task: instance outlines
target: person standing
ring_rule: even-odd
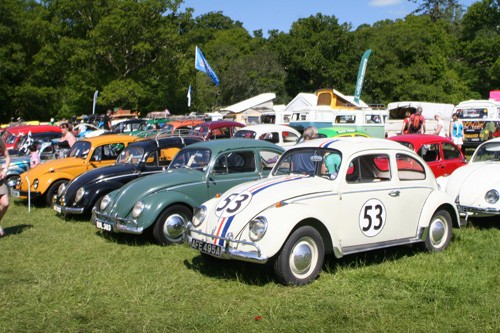
[[[71,131],[70,125],[66,122],[65,123],[61,123],[60,125],[62,136],[59,140],[58,144],[59,150],[59,158],[63,158],[67,156],[69,152],[70,149],[76,141],[76,137],[74,135]]]
[[[401,134],[407,134],[408,132],[410,120],[411,114],[409,111],[406,111],[405,114],[403,121],[403,126],[401,132]]]
[[[435,134],[440,136],[442,137],[446,137],[446,133],[444,121],[440,115],[438,114],[437,113],[434,117],[434,118],[437,122],[436,131],[435,129]]]
[[[462,121],[458,118],[458,114],[454,113],[452,116],[452,121],[450,122],[450,126],[449,130],[450,136],[453,142],[457,145],[459,149],[462,149],[464,134],[464,127]]]
[[[111,120],[112,114],[112,110],[108,109],[104,117],[103,118],[103,129],[110,131],[112,127]]]
[[[7,210],[9,206],[8,188],[6,182],[6,177],[8,169],[10,165],[10,157],[7,149],[5,143],[0,136],[0,156],[5,156],[5,163],[3,164],[3,168],[0,173],[0,223]],[[4,230],[0,227],[0,237],[6,236]]]
[[[425,117],[421,115],[422,111],[422,107],[417,107],[416,111],[415,112],[410,118],[409,125],[408,134],[415,133],[425,133]]]
[[[36,144],[33,144],[29,146],[30,154],[30,168],[32,168],[36,166],[41,163],[40,156],[39,152],[38,152]]]

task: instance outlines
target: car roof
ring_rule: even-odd
[[[26,132],[26,135],[29,131],[36,132],[59,132],[62,130],[58,127],[60,126],[52,125],[22,125],[18,126],[10,127],[6,128],[6,130],[11,133],[17,135],[22,132],[22,133]]]
[[[241,123],[233,121],[220,120],[218,121],[209,121],[198,124],[196,127],[201,127],[203,126],[212,129],[218,128],[226,126],[231,126],[244,127],[245,125]]]
[[[146,138],[130,143],[129,146],[139,146],[143,147],[152,145],[157,146],[161,148],[166,148],[172,146],[177,146],[183,143],[189,144],[203,141],[202,137],[194,136],[188,136],[184,137],[176,136],[170,137],[165,137],[157,139],[150,138]]]
[[[239,131],[247,130],[260,131],[265,132],[263,131],[268,131],[279,130],[293,132],[299,135],[301,134],[292,127],[287,125],[275,124],[254,124],[252,125],[248,125],[238,130]]]
[[[196,149],[200,148],[202,149],[206,149],[222,151],[233,149],[242,149],[261,148],[265,148],[279,150],[284,151],[283,148],[275,144],[262,140],[251,140],[240,138],[230,138],[226,139],[221,139],[201,142],[193,144],[183,149],[189,149],[191,148]]]
[[[438,135],[430,134],[404,134],[400,135],[394,136],[387,138],[390,140],[404,142],[408,142],[420,144],[424,144],[430,142],[453,142],[448,138],[446,138]]]
[[[397,142],[378,138],[356,137],[339,137],[337,138],[323,138],[310,140],[302,142],[290,148],[291,149],[305,147],[317,147],[332,148],[347,152],[353,153],[357,151],[362,151],[376,149],[387,149],[391,150],[395,149],[406,152],[411,151]]]
[[[100,144],[112,143],[121,142],[131,142],[140,140],[141,139],[134,136],[119,134],[103,134],[105,135],[100,135],[95,137],[85,138],[78,141],[85,141],[89,142],[93,145]]]

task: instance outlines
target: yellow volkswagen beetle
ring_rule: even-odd
[[[92,169],[113,164],[122,150],[131,142],[138,140],[136,137],[127,135],[104,135],[85,139],[76,142],[72,147],[68,155],[68,157],[43,163],[34,168],[22,173],[15,187],[11,192],[13,197],[21,199],[27,199],[29,195],[33,199],[44,200],[49,206],[52,202],[52,198],[57,192],[60,186],[62,189],[67,183],[82,173]]]

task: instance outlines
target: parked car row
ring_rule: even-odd
[[[150,231],[158,243],[163,245],[185,243],[205,256],[225,260],[238,260],[260,264],[270,263],[278,282],[302,286],[316,279],[326,254],[331,253],[338,258],[350,254],[393,246],[421,243],[428,252],[444,251],[450,243],[453,227],[460,227],[471,214],[487,215],[500,214],[498,181],[483,182],[485,175],[496,174],[500,160],[500,139],[479,147],[468,166],[460,150],[450,140],[432,135],[407,135],[389,140],[368,138],[351,131],[335,131],[335,138],[326,137],[295,144],[301,134],[289,127],[243,126],[229,122],[205,122],[195,126],[190,133],[197,136],[157,136],[146,139],[128,135],[110,134],[80,140],[72,147],[69,157],[44,163],[23,173],[11,193],[19,199],[39,198],[52,205],[56,213],[62,215],[90,215],[91,222],[102,232],[140,234]],[[474,185],[477,194],[473,201],[471,194]],[[484,187],[477,186],[478,182],[486,183]]]

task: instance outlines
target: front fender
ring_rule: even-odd
[[[266,217],[268,221],[268,230],[262,239],[256,243],[261,248],[262,252],[265,256],[272,257],[278,253],[289,236],[297,227],[304,225],[310,225],[317,228],[323,238],[326,248],[339,248],[339,240],[335,236],[334,225],[326,223],[330,218],[318,210],[314,209],[308,209],[307,205],[296,203],[290,203],[278,208],[274,206],[256,215]],[[248,223],[242,235],[243,238],[248,237]]]
[[[143,213],[139,216],[137,220],[138,226],[142,227],[145,229],[153,225],[162,212],[168,207],[174,204],[183,204],[192,208],[202,203],[194,201],[192,197],[189,197],[182,193],[174,191],[161,191],[140,199],[145,205]],[[131,203],[132,207],[136,203]]]
[[[455,204],[450,196],[446,193],[439,190],[434,190],[429,196],[423,206],[420,216],[419,223],[419,227],[426,228],[428,227],[433,215],[440,209],[444,209],[449,212],[452,219],[452,223],[454,227],[460,227],[460,220],[458,211]]]
[[[31,186],[33,186],[34,179],[38,179],[38,186],[37,191],[43,194],[47,191],[54,182],[60,180],[64,180],[71,181],[74,177],[73,175],[68,173],[62,172],[52,172],[54,173],[50,173],[44,174],[31,180]]]

